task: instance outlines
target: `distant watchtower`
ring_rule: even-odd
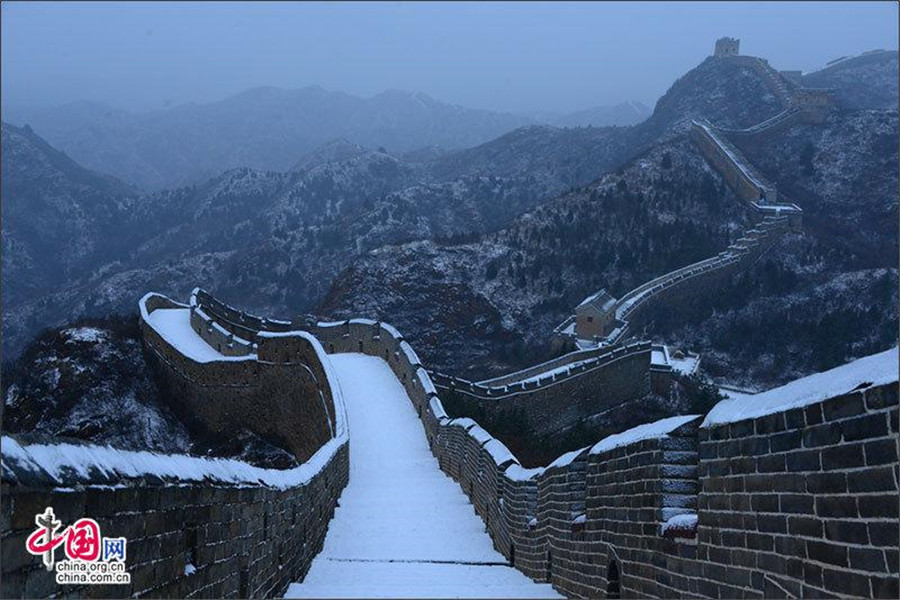
[[[739,54],[739,46],[740,42],[738,38],[723,37],[716,40],[715,47],[714,56],[735,56]]]

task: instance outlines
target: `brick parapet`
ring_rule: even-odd
[[[800,413],[814,415],[801,426],[793,409],[743,423],[699,427],[697,418],[663,435],[628,443],[600,453],[565,458],[544,469],[523,469],[512,455],[470,418],[447,419],[438,399],[421,384],[407,386],[413,405],[425,407],[421,415],[429,443],[441,469],[459,483],[483,521],[497,549],[517,568],[536,581],[550,581],[560,591],[570,597],[606,597],[617,592],[624,597],[785,597],[797,591],[807,596],[864,594],[882,598],[897,594],[897,504],[897,383],[852,393],[853,400],[831,399],[805,407]],[[419,382],[428,377],[415,355],[395,350],[403,339],[394,329],[371,320],[318,325],[315,332],[332,351],[357,351],[387,357],[396,375],[420,373]],[[819,468],[792,480],[789,473],[757,471],[788,465],[786,453],[795,452],[799,462],[810,449],[837,469],[844,493],[827,494],[813,491],[828,482],[830,473]],[[695,538],[663,536],[662,525],[672,516],[698,514]],[[788,529],[818,523],[815,536],[780,536],[759,528],[779,527],[782,520]],[[778,450],[798,433],[820,447],[772,451],[771,446],[761,447],[764,438]],[[770,477],[777,492],[753,494],[740,491],[740,486],[759,485]],[[866,532],[866,543],[843,542],[841,557],[829,554],[840,540],[860,534]],[[803,540],[804,557],[791,555],[789,538]],[[807,573],[813,584],[794,581],[783,573]],[[767,517],[773,494],[778,502],[774,522]],[[852,499],[854,517],[838,517],[836,513],[847,509]],[[790,512],[811,506],[812,514]],[[845,561],[838,565],[822,562],[828,559]],[[830,426],[840,426],[841,435],[834,434]]]
[[[349,473],[347,438],[335,446],[318,471],[302,484],[282,489],[259,484],[148,478],[118,479],[114,487],[101,479],[99,483],[91,482],[100,472],[96,470],[61,487],[57,480],[26,477],[5,458],[2,495],[0,544],[3,548],[1,597],[45,597],[62,594],[67,597],[169,597],[173,598],[248,597],[268,598],[282,596],[291,582],[302,580],[323,543],[328,524]],[[40,559],[25,552],[25,539],[34,529],[34,517],[50,505],[65,526],[86,515],[98,521],[103,537],[127,537],[126,565],[132,579],[129,585],[57,586],[52,572],[46,571]],[[190,574],[184,569],[190,562],[196,570]],[[11,476],[11,472],[29,483],[25,484]]]
[[[194,430],[219,435],[228,435],[245,428],[284,446],[301,462],[307,459],[332,436],[335,428],[334,382],[330,381],[325,362],[326,354],[317,341],[303,332],[255,332],[252,341],[256,353],[239,356],[225,356],[220,360],[201,362],[185,355],[169,343],[150,323],[149,316],[153,311],[168,308],[189,308],[196,314],[197,308],[179,304],[156,294],[149,294],[141,300],[141,326],[147,355],[169,397],[179,399],[173,408]],[[225,335],[211,324],[208,328],[214,331],[211,336]]]

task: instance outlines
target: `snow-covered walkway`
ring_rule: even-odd
[[[459,486],[439,469],[436,459],[430,454],[423,428],[403,387],[383,359],[359,354],[331,355],[346,401],[350,430],[350,478],[329,528],[322,552],[315,559],[304,582],[291,584],[285,596],[302,598],[405,597],[469,597],[540,598],[561,597],[547,584],[537,584],[510,566],[502,555],[495,551],[483,524]]]

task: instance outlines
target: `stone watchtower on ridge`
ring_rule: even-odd
[[[578,338],[588,340],[606,336],[615,327],[615,315],[616,299],[603,289],[585,298],[575,309],[575,333]]]
[[[737,56],[739,53],[739,48],[740,40],[736,38],[723,37],[716,40],[715,47],[714,56]]]

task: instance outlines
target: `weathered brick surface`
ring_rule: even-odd
[[[282,594],[290,582],[302,579],[323,542],[328,523],[348,476],[348,446],[346,440],[308,483],[282,491],[264,486],[169,480],[148,476],[139,480],[107,481],[102,472],[78,475],[64,492],[54,488],[58,483],[46,473],[9,473],[4,469],[0,537],[2,548],[2,597],[44,597],[55,594],[92,597],[270,597]],[[191,296],[192,323],[202,337],[228,355],[242,355],[240,335],[251,343],[258,359],[196,363],[176,351],[143,320],[144,345],[163,382],[181,402],[182,413],[193,426],[224,434],[242,426],[283,443],[303,463],[335,435],[335,404],[320,348],[311,340],[300,335],[268,336],[291,328],[289,323],[261,320],[231,309],[200,291]],[[128,538],[127,566],[133,580],[128,586],[59,587],[39,559],[26,553],[24,539],[34,528],[34,517],[50,505],[64,525],[86,516],[98,520],[103,536]],[[160,295],[147,295],[144,310],[184,307]],[[187,576],[184,567],[189,561],[197,571]]]
[[[900,529],[898,517],[897,383],[864,389],[799,409],[709,428],[697,427],[699,418],[660,438],[643,440],[597,454],[582,453],[569,462],[526,472],[513,459],[488,450],[492,438],[472,420],[444,417],[431,382],[411,348],[391,326],[360,320],[317,327],[316,334],[330,352],[362,352],[384,358],[408,392],[441,468],[461,485],[499,550],[514,566],[535,580],[548,581],[567,596],[753,598],[786,597],[898,597]],[[52,505],[73,514],[95,510],[109,520],[109,535],[137,535],[129,552],[133,582],[129,596],[254,597],[279,594],[290,581],[301,579],[322,542],[328,520],[347,473],[347,446],[320,476],[301,490],[197,486],[53,492]],[[46,592],[38,559],[25,565],[6,549],[18,544],[42,502],[33,490],[4,490],[3,525],[3,597]],[[660,525],[671,516],[692,511],[700,516],[695,540],[661,536]],[[196,539],[197,574],[184,577],[185,544]],[[70,590],[74,595],[103,594],[96,590]],[[140,511],[140,526],[129,516]]]
[[[575,352],[547,363],[548,369],[570,362],[579,363],[568,371],[534,381],[508,383],[500,377],[486,385],[478,384],[434,373],[434,383],[441,394],[450,392],[477,400],[484,411],[492,415],[493,420],[500,420],[511,412],[522,414],[532,426],[535,435],[555,431],[587,415],[593,415],[644,396],[650,391],[650,363],[651,345],[647,343],[636,343],[626,346],[598,351]],[[524,370],[520,378],[527,378],[532,371]],[[567,398],[565,403],[553,402],[557,398]],[[594,362],[584,363],[588,358]]]
[[[616,591],[623,597],[769,598],[774,597],[896,597],[898,593],[898,552],[900,525],[898,520],[897,383],[862,390],[801,408],[711,428],[698,428],[699,419],[672,432],[669,437],[641,441],[596,455],[587,454],[564,466],[526,471],[516,464],[500,466],[486,450],[483,432],[472,419],[436,417],[429,408],[432,396],[421,387],[406,386],[414,405],[424,407],[420,415],[441,468],[461,486],[484,521],[496,547],[516,568],[537,581],[551,581],[558,590],[570,597],[604,597]],[[376,322],[352,321],[318,329],[317,334],[332,351],[360,351],[386,357],[399,378],[410,378],[422,367],[397,350],[399,335]],[[660,524],[672,515],[695,511],[699,516],[696,539],[674,539],[660,535]],[[583,511],[584,525],[573,521]],[[557,405],[567,400],[560,397],[552,399]]]
[[[123,482],[124,486],[111,489],[87,485],[76,491],[29,489],[3,482],[2,487],[3,528],[0,539],[3,554],[0,598],[45,597],[53,594],[80,597],[267,598],[282,595],[290,582],[302,580],[322,545],[329,521],[348,477],[348,447],[345,443],[326,465],[307,485],[281,490],[260,486],[238,486],[192,483],[183,485],[165,484],[154,487]],[[128,538],[126,567],[131,575],[131,585],[64,587],[56,585],[53,574],[45,570],[39,557],[30,556],[25,549],[25,538],[34,529],[34,515],[51,505],[64,526],[85,515],[96,519],[104,536]],[[197,568],[193,575],[183,573],[188,560]]]
[[[237,429],[246,428],[288,448],[302,463],[331,437],[331,429],[334,425],[334,406],[324,369],[311,342],[303,337],[260,337],[256,330],[250,340],[256,344],[257,359],[218,361],[201,363],[184,356],[161,337],[143,318],[141,324],[146,354],[168,396],[181,400],[172,407],[192,429],[224,435]],[[210,299],[199,307],[206,311],[213,324],[231,326],[223,315],[243,314],[231,309],[222,309],[219,302]],[[158,309],[184,307],[162,296],[152,294],[144,301],[148,312]],[[246,322],[259,319],[244,314]]]

